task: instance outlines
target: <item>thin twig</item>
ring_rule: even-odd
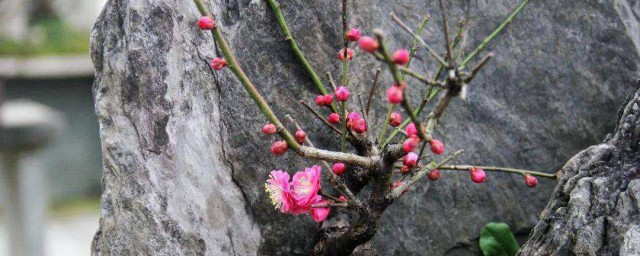
[[[443,83],[433,80],[427,78],[408,68],[400,65],[399,70],[400,70],[409,75],[419,80],[425,84],[431,86],[439,87],[442,88],[446,88],[446,87]]]
[[[338,203],[326,202],[328,203],[320,204],[315,204],[310,207],[313,208],[320,208],[337,207],[347,207],[349,206],[348,203],[342,202]]]
[[[439,168],[441,170],[461,170],[468,171],[472,167],[479,168],[488,171],[502,172],[518,174],[526,175],[527,174],[540,177],[552,179],[557,179],[557,176],[554,174],[545,173],[521,169],[490,166],[486,166],[464,165],[444,165]]]
[[[445,39],[445,47],[447,56],[447,60],[450,65],[450,67],[455,67],[455,59],[452,58],[452,53],[449,35],[449,27],[447,17],[447,12],[444,4],[444,0],[439,0],[439,5],[441,10],[441,14],[443,22],[443,31]]]
[[[381,72],[381,68],[377,68],[376,71],[372,85],[368,98],[366,108],[366,114],[368,115],[370,108],[373,96],[375,93],[380,72]]]
[[[283,14],[280,8],[280,4],[273,0],[267,0],[268,5],[269,4],[276,16],[276,20],[279,26],[281,31],[290,45],[290,47],[309,75],[312,81],[318,90],[324,95],[328,94],[324,86],[319,77],[302,52],[295,41],[286,22]],[[337,108],[333,103],[330,106],[334,112],[337,112]],[[195,0],[200,1],[202,0]]]
[[[529,1],[530,0],[523,0],[520,4],[501,24],[488,36],[484,39],[480,45],[479,45],[461,62],[460,69],[463,69],[470,60],[487,46],[487,44],[499,34],[509,24],[510,24],[515,16],[522,11]]]
[[[492,52],[488,52],[490,53],[486,54],[476,67],[474,68],[470,74],[465,80],[465,82],[470,82],[484,66],[494,55],[494,53]]]
[[[417,40],[419,41],[422,46],[426,48],[429,53],[442,65],[449,68],[449,64],[432,49],[424,40],[420,35],[415,34],[411,28],[410,28],[395,15],[395,14],[391,13],[391,16],[394,21],[405,31],[411,35]]]
[[[343,133],[339,129],[329,122],[315,110],[304,101],[302,100],[299,102],[312,113],[316,118],[320,120],[328,127],[337,133],[341,135]]]
[[[410,52],[409,61],[403,65],[403,67],[408,68],[411,63],[412,63],[413,57],[414,57],[419,46],[419,42],[418,40],[414,38],[411,50]],[[423,17],[416,30],[416,35],[421,35],[424,28],[430,19],[430,15],[428,14]],[[401,76],[402,79],[404,82],[406,73],[403,72]]]
[[[330,72],[326,72],[325,74],[326,76],[329,81],[329,83],[334,94],[335,94],[336,88],[337,90],[335,82]]]

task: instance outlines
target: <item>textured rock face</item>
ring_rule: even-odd
[[[112,0],[107,3],[92,33],[92,53],[97,72],[95,88],[96,109],[100,124],[104,158],[103,209],[101,224],[92,248],[94,254],[128,255],[152,251],[155,255],[286,254],[306,254],[313,243],[316,226],[307,216],[296,217],[277,213],[269,204],[262,185],[269,171],[278,168],[292,172],[314,163],[289,154],[278,159],[269,155],[268,148],[273,139],[259,134],[259,128],[266,123],[229,70],[211,73],[207,61],[216,56],[210,36],[196,29],[197,11],[191,0],[138,0],[118,1]],[[620,17],[619,2],[532,1],[503,34],[489,46],[497,55],[471,86],[468,101],[456,100],[446,113],[437,134],[447,145],[447,150],[467,149],[458,163],[501,165],[555,172],[571,156],[580,150],[601,140],[615,125],[617,108],[632,91],[638,68],[638,53],[625,25]],[[487,184],[473,185],[466,174],[443,173],[441,181],[430,184],[425,182],[388,209],[374,243],[381,255],[464,255],[476,253],[475,243],[482,225],[489,221],[506,221],[518,234],[527,235],[547,202],[555,182],[542,180],[536,189],[525,188],[523,177],[490,173]],[[337,149],[336,136],[328,132],[296,102],[302,98],[311,101],[316,92],[286,44],[267,5],[262,1],[213,1],[208,5],[219,20],[244,69],[280,116],[289,113],[301,123],[318,147]],[[282,1],[285,16],[300,46],[320,74],[328,71],[339,78],[337,54],[340,35],[339,7],[335,1]],[[404,1],[353,1],[351,23],[369,35],[374,27],[381,27],[389,33],[391,48],[410,47],[411,39],[394,27],[387,14],[393,11],[409,24],[417,24],[424,14],[431,13],[432,19],[425,32],[425,37],[437,50],[442,50],[440,23],[435,1]],[[471,12],[471,28],[464,45],[467,52],[489,34],[516,5],[512,1],[462,1],[454,3],[453,14],[460,18],[464,6],[469,5]],[[378,64],[367,54],[357,53],[350,70],[352,91],[367,91]],[[421,51],[421,57],[411,65],[416,71],[435,70],[436,63]],[[409,80],[412,102],[416,105],[421,85]],[[383,117],[385,106],[378,101],[371,116]],[[382,76],[383,88],[392,83],[386,70]],[[376,97],[382,100],[384,89]]]
[[[519,255],[640,255],[640,221],[637,217],[640,207],[640,89],[629,100],[620,114],[620,120],[613,135],[609,136],[603,143],[590,147],[573,157],[561,170],[559,183],[541,217],[540,221],[535,227],[528,242],[521,250]]]

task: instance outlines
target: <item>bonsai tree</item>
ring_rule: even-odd
[[[301,157],[317,160],[321,164],[305,168],[292,175],[285,170],[273,170],[265,180],[265,189],[275,209],[285,214],[309,214],[314,221],[321,223],[312,255],[346,255],[357,252],[375,252],[375,249],[364,246],[376,233],[382,214],[390,205],[426,177],[433,182],[441,178],[441,171],[468,171],[472,182],[484,183],[487,171],[506,172],[522,176],[527,186],[536,187],[538,177],[556,179],[556,175],[527,170],[489,166],[448,164],[465,151],[464,149],[446,150],[444,144],[433,135],[441,117],[454,97],[466,98],[469,84],[494,55],[489,51],[472,68],[467,67],[528,3],[523,0],[506,20],[478,46],[462,59],[463,50],[457,49],[468,23],[467,16],[458,22],[456,35],[451,38],[446,5],[443,0],[439,0],[445,51],[443,56],[426,43],[420,35],[430,18],[427,14],[415,31],[392,13],[392,20],[414,40],[411,48],[392,51],[387,45],[384,31],[374,29],[371,35],[364,36],[359,29],[350,27],[348,21],[347,0],[342,1],[343,48],[335,55],[342,63],[342,76],[338,84],[328,72],[325,82],[322,81],[298,47],[290,32],[278,3],[274,0],[267,0],[288,43],[318,91],[318,95],[311,99],[300,99],[300,103],[305,107],[329,129],[339,135],[340,152],[316,148],[309,139],[303,127],[288,115],[284,115],[287,125],[272,110],[242,68],[223,36],[222,29],[201,0],[194,0],[202,16],[196,23],[202,30],[210,31],[222,55],[211,60],[210,68],[219,71],[229,68],[269,122],[262,127],[262,133],[281,137],[270,146],[270,152],[276,157],[292,151]],[[348,73],[349,65],[358,50],[366,54],[359,56],[374,58],[383,66],[376,71],[366,102],[361,93],[354,93],[350,88]],[[383,67],[392,75],[394,83],[386,88],[387,115],[379,117],[385,120],[379,134],[373,134],[370,126],[374,117],[368,114],[379,86],[378,79]],[[427,54],[440,64],[432,79],[411,69],[409,64],[419,49],[425,49]],[[424,87],[424,96],[416,107],[405,93],[406,86]],[[358,195],[367,184],[373,185],[367,198]],[[429,104],[433,106],[427,115],[420,116]],[[415,84],[407,84],[407,76],[414,77]],[[306,101],[315,102],[315,108]],[[328,183],[322,184],[324,178]]]

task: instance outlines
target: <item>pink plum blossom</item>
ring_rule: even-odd
[[[320,188],[321,176],[321,166],[315,165],[310,168],[306,168],[302,171],[295,173],[291,184],[293,187],[293,197],[297,205],[301,207],[310,207],[312,201],[317,194]]]

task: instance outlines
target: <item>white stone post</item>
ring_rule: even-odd
[[[0,106],[0,197],[8,229],[9,255],[39,256],[44,254],[44,235],[47,205],[46,184],[46,171],[43,167],[38,151],[55,139],[61,130],[62,124],[62,116],[46,106],[30,101],[9,101]]]

